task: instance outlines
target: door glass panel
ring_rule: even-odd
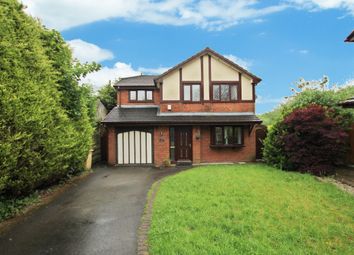
[[[196,85],[192,85],[192,101],[200,101],[200,85],[194,84]]]
[[[231,85],[231,100],[237,100],[237,86],[233,85],[232,87]]]
[[[223,144],[222,129],[222,127],[215,127],[215,144]]]
[[[184,99],[185,101],[189,101],[191,100],[190,89],[190,85],[185,85],[184,88]]]
[[[228,101],[229,99],[229,85],[226,85],[224,84],[219,86],[221,86],[221,93],[220,97],[222,101]]]
[[[219,85],[213,85],[213,100],[220,100]]]
[[[224,137],[225,145],[228,145],[233,144],[233,127],[227,126],[225,127],[224,128]]]

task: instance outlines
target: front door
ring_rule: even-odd
[[[181,160],[192,160],[192,135],[191,128],[189,127],[176,127],[175,137],[176,147],[175,155],[176,161]]]

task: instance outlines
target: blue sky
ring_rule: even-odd
[[[82,61],[96,61],[101,63],[103,67],[101,71],[88,77],[86,81],[93,82],[96,88],[115,78],[143,73],[159,73],[177,64],[207,46],[245,66],[252,72],[264,80],[257,86],[257,114],[272,110],[283,98],[291,93],[290,89],[300,77],[310,80],[319,79],[324,75],[328,75],[332,83],[343,84],[347,83],[354,84],[354,44],[344,43],[344,39],[354,28],[354,1],[328,0],[262,1],[228,1],[224,0],[206,1],[167,0],[163,1],[131,0],[103,0],[99,1],[89,0],[82,4],[67,0],[56,2],[49,0],[22,1],[28,6],[27,11],[32,15],[40,18],[45,25],[59,30],[73,49],[75,57]]]

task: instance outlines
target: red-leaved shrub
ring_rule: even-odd
[[[305,108],[295,110],[284,119],[285,131],[281,138],[285,154],[288,164],[287,169],[303,172],[309,172],[316,175],[325,175],[331,173],[335,165],[342,163],[346,152],[347,134],[337,123],[328,110],[318,105],[311,105]]]

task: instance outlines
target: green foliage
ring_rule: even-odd
[[[280,169],[284,169],[286,167],[286,163],[287,161],[285,156],[282,150],[283,146],[281,139],[279,139],[283,134],[284,126],[282,122],[277,122],[268,132],[266,137],[263,142],[264,143],[263,152],[263,159],[270,165]]]
[[[22,210],[23,209],[28,206],[38,202],[39,201],[39,197],[37,193],[34,193],[29,196],[22,198],[11,198],[1,197],[0,195],[0,222],[7,219],[12,217],[17,214],[19,214]]]
[[[105,106],[107,108],[108,112],[116,106],[116,92],[115,88],[110,84],[112,83],[109,83],[104,86],[98,91],[98,97]]]
[[[354,200],[352,196],[339,190],[333,185],[320,182],[308,174],[303,174],[284,172],[262,164],[247,164],[245,165],[232,165],[204,166],[185,171],[166,178],[161,182],[153,204],[153,212],[150,230],[148,234],[149,254],[263,254],[329,254],[348,255],[353,253],[354,218]]]
[[[70,174],[81,170],[92,142],[92,135],[93,129],[90,123],[85,95],[77,83],[78,72],[71,59],[71,54],[58,32],[44,29],[39,22],[28,16],[23,12],[21,4],[14,0],[2,0],[0,4],[0,123],[0,195],[13,196],[25,195],[40,187],[52,184]]]
[[[316,81],[307,81],[301,80],[297,85],[298,90],[293,90],[295,94],[288,98],[287,101],[271,112],[260,116],[261,118],[264,117],[269,128],[269,131],[267,137],[264,141],[264,148],[263,152],[265,161],[271,165],[283,169],[289,168],[289,164],[286,159],[281,138],[286,132],[283,122],[284,119],[295,110],[304,108],[313,105],[318,105],[330,109],[328,112],[330,118],[342,128],[346,130],[349,128],[354,121],[354,113],[352,110],[343,108],[338,104],[342,101],[354,95],[354,86],[335,87],[329,88],[328,83],[328,78],[324,77],[322,80]]]
[[[328,83],[328,78],[324,77],[322,80],[316,81],[304,81],[302,78],[297,84],[298,90],[294,89],[293,88],[294,94],[288,98],[285,102],[272,111],[258,116],[263,120],[263,124],[270,127],[281,120],[295,109],[303,108],[311,104],[315,104],[332,108],[338,116],[342,116],[343,120],[342,125],[347,128],[354,119],[354,114],[352,110],[342,108],[338,103],[354,96],[354,86],[333,87],[329,88]]]

